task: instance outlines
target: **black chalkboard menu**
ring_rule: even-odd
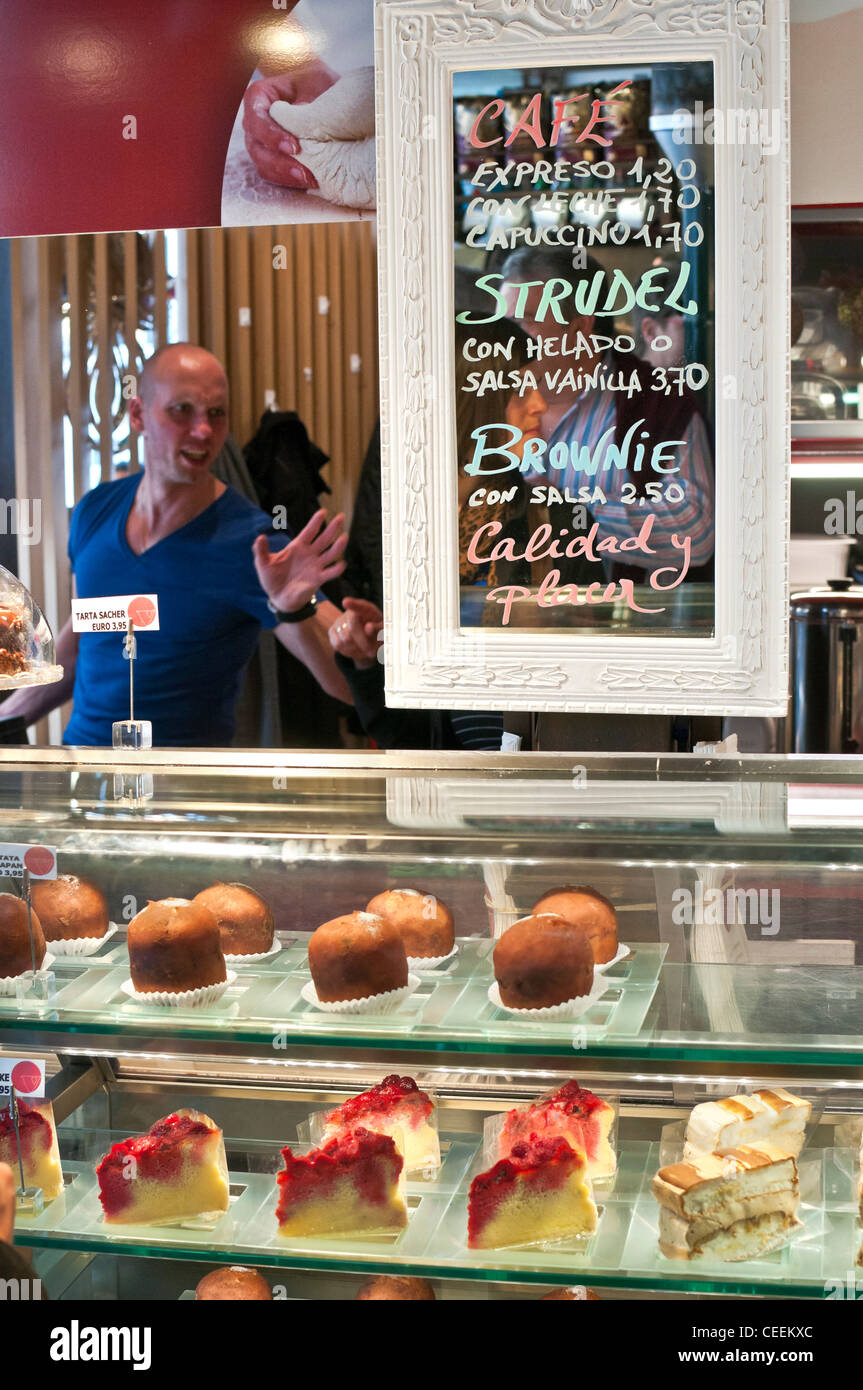
[[[470,71],[453,73],[454,287],[454,423],[457,466],[460,626],[504,631],[588,629],[630,636],[710,636],[714,631],[714,411],[717,390],[733,391],[734,380],[715,381],[714,342],[713,64],[705,61]]]

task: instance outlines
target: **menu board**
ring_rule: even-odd
[[[462,628],[595,630],[614,635],[710,637],[714,631],[714,231],[712,146],[699,137],[690,113],[713,106],[713,64],[705,61],[453,72],[454,274],[454,416],[458,487],[458,582]]]

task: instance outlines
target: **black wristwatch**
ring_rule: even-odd
[[[306,620],[315,614],[317,606],[317,599],[313,596],[307,603],[297,610],[289,611],[284,611],[277,608],[269,598],[266,605],[280,623],[298,623]]]

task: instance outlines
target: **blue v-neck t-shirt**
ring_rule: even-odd
[[[84,496],[72,514],[68,549],[79,599],[152,592],[158,595],[160,630],[138,633],[135,666],[135,718],[152,721],[154,747],[230,745],[235,726],[234,709],[245,667],[254,652],[261,627],[277,625],[256,576],[252,553],[254,537],[272,531],[271,518],[230,486],[205,511],[137,556],[126,540],[126,523],[142,473],[101,485]],[[129,718],[129,664],[123,654],[124,636],[118,633],[80,633],[71,716],[64,734],[64,744],[110,747],[113,722]],[[279,550],[292,536],[282,531],[271,542]]]

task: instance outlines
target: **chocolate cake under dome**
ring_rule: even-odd
[[[38,606],[26,588],[10,571],[0,565],[0,689],[56,682],[62,678],[63,668],[56,664],[54,639],[49,626]]]

